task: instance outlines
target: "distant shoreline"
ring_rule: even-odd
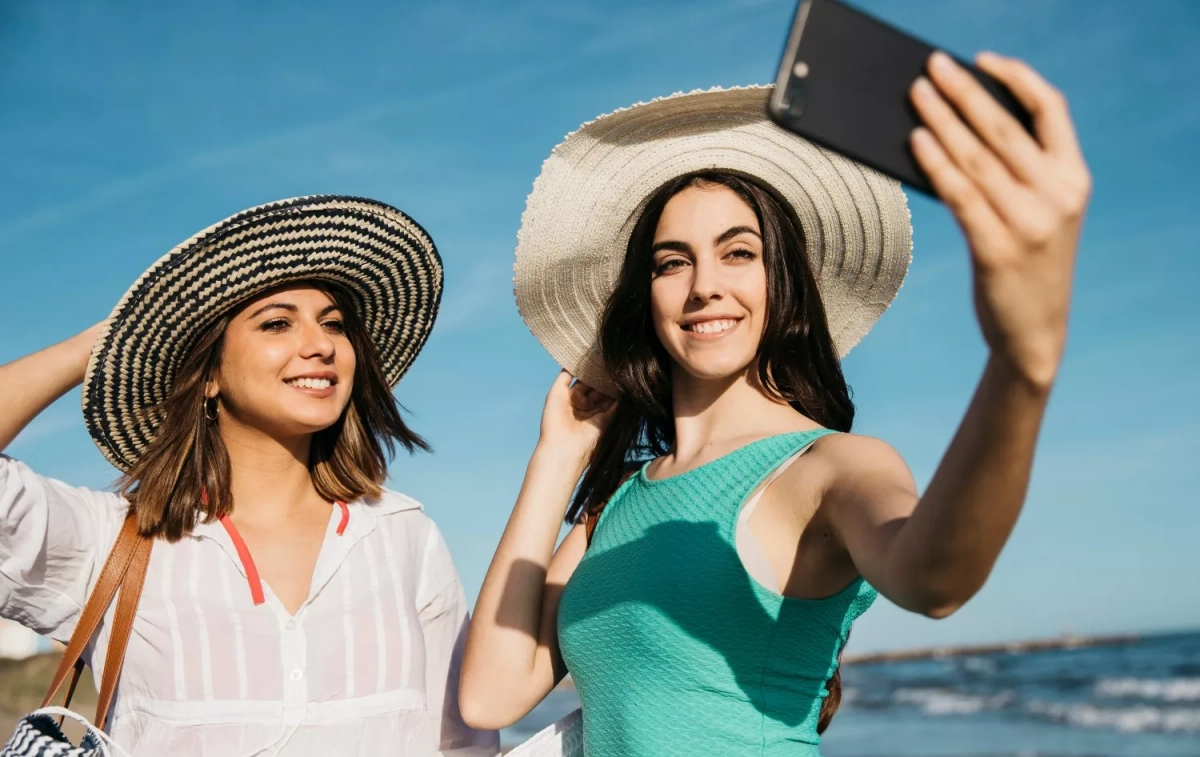
[[[1145,639],[1149,634],[1124,634],[1090,635],[1065,634],[1057,637],[984,644],[943,646],[927,648],[866,653],[844,656],[842,665],[863,664],[970,656],[983,656],[1001,654],[1022,654],[1032,652],[1106,646],[1120,646],[1139,642]]]

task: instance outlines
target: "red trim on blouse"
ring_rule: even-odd
[[[254,605],[260,605],[265,602],[265,598],[260,577],[252,557],[242,537],[228,516],[222,516],[220,522],[233,542],[236,550],[246,573]]]
[[[347,504],[343,501],[338,500],[336,503],[339,507],[341,511],[341,519],[336,531],[339,536],[343,535],[348,525],[350,516]]]
[[[262,605],[265,601],[265,597],[260,576],[251,554],[248,548],[236,527],[228,516],[223,516],[220,521],[233,543],[236,551],[246,573],[254,605]],[[337,535],[342,536],[348,525],[350,516],[347,504],[343,501],[336,502],[341,512],[340,521],[336,531]],[[206,493],[202,491],[202,499],[207,499]]]

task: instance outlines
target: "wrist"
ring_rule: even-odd
[[[68,340],[77,370],[77,377],[76,384],[81,383],[96,343],[99,339],[108,322],[104,321],[92,326]]]
[[[586,468],[590,458],[590,447],[587,448],[561,441],[552,441],[543,437],[539,439],[532,456],[534,462],[542,462],[557,469],[574,474],[576,479],[581,475]]]
[[[1004,355],[993,353],[988,360],[986,371],[996,379],[1008,385],[1019,387],[1027,394],[1043,399],[1047,399],[1058,376],[1059,360],[1047,360],[1028,365],[1020,365]]]

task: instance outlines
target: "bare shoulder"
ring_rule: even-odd
[[[836,433],[820,438],[809,453],[827,492],[859,490],[865,485],[873,488],[883,485],[915,490],[915,483],[909,467],[897,450],[885,441],[874,437],[850,433]]]
[[[818,439],[814,444],[809,454],[839,466],[870,467],[893,464],[905,465],[903,459],[895,449],[884,440],[874,437],[846,432],[829,434]]]

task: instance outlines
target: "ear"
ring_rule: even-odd
[[[220,393],[219,385],[215,375],[206,382],[204,394],[206,400],[216,399]]]

